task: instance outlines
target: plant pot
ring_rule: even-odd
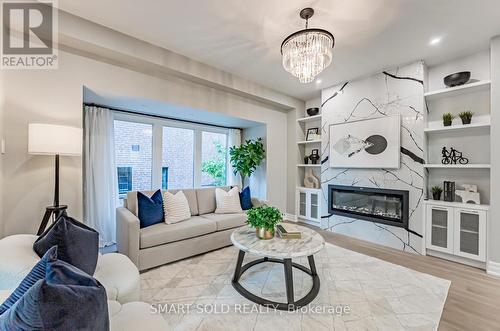
[[[462,124],[466,125],[471,123],[471,119],[469,118],[461,118],[462,122]]]
[[[258,238],[264,240],[268,240],[274,238],[274,228],[273,230],[269,230],[264,228],[256,227],[256,234]]]
[[[432,193],[433,197],[433,200],[440,200],[441,198],[441,192],[437,193]]]
[[[451,126],[452,122],[453,121],[443,121],[443,125],[446,126]]]
[[[314,116],[319,114],[319,108],[315,107],[313,108],[308,108],[306,111],[306,112],[308,115],[309,116]]]

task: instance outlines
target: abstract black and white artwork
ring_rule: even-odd
[[[400,125],[401,121],[399,115],[381,117],[357,121],[336,123],[330,125],[330,167],[335,168],[387,168],[398,169],[400,166]]]

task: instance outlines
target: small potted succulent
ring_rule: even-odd
[[[469,111],[459,112],[459,117],[461,118],[462,122],[462,124],[466,125],[471,123],[471,120],[474,114],[473,112]]]
[[[440,200],[441,196],[441,194],[443,190],[440,186],[433,186],[431,189],[434,201],[435,200]]]
[[[454,115],[450,113],[446,113],[442,115],[443,121],[443,125],[446,126],[451,126],[452,122],[454,118]]]
[[[275,226],[282,221],[283,217],[279,209],[265,205],[261,205],[263,206],[254,207],[247,211],[247,224],[252,227],[256,228],[256,234],[259,239],[272,239],[274,236]]]

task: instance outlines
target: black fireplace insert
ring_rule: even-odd
[[[408,230],[409,204],[409,192],[404,190],[385,189],[377,188],[334,185],[329,185],[328,204],[328,208],[329,214],[333,214],[343,216],[375,222],[404,228]]]

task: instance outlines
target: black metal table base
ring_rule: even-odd
[[[232,285],[238,293],[239,293],[244,297],[258,304],[271,308],[282,310],[295,310],[308,304],[317,296],[320,288],[320,281],[317,273],[313,256],[308,256],[308,258],[310,269],[302,265],[295,263],[289,258],[281,260],[279,259],[264,257],[265,258],[255,260],[243,265],[243,260],[245,255],[244,251],[240,249],[232,283]],[[256,265],[265,262],[280,263],[284,265],[284,269],[287,303],[272,301],[258,296],[245,289],[239,282],[241,275],[250,268]],[[294,296],[292,267],[296,268],[308,274],[312,277],[313,285],[309,293],[295,302]]]

